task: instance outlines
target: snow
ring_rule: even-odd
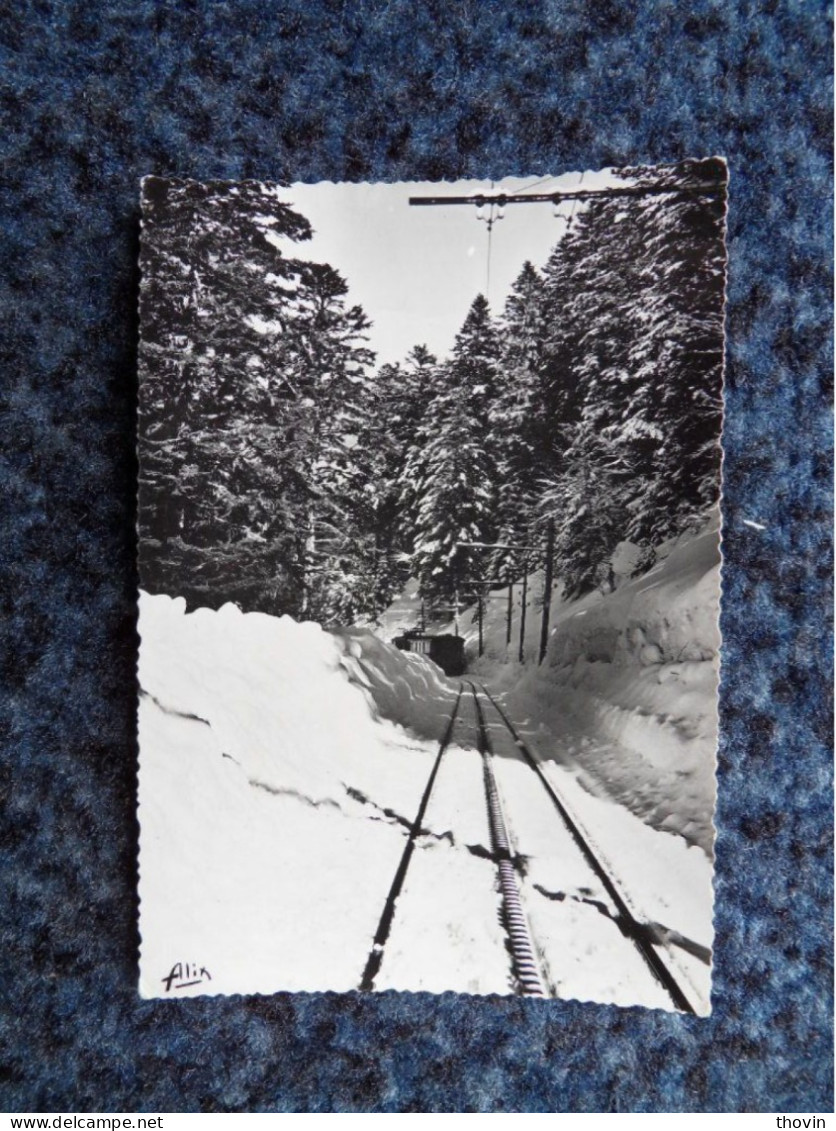
[[[432,664],[396,651],[364,631],[332,635],[313,624],[239,611],[233,606],[187,613],[182,599],[140,595],[139,815],[140,823],[140,991],[144,997],[358,988],[386,898],[458,691]],[[488,851],[487,825],[480,806],[480,772],[471,729],[460,728],[466,747],[448,746],[414,857],[376,987],[509,993],[508,961],[498,921],[493,864],[469,851],[469,844]],[[164,980],[177,961],[207,968],[212,981],[164,992]],[[391,722],[386,713],[406,719],[413,729]]]
[[[281,333],[284,328],[281,322],[275,319],[265,319],[258,315],[248,315],[245,320],[248,325],[260,335],[274,336]]]
[[[379,614],[374,630],[382,640],[389,641],[409,630],[421,625],[421,601],[417,579],[410,578],[401,593],[396,597],[385,611]]]
[[[140,807],[141,991],[145,997],[161,993],[161,981],[176,961],[194,961],[207,967],[213,981],[182,992],[189,994],[356,988],[405,838],[404,821],[413,819],[436,751],[435,744],[408,736],[401,728],[375,720],[368,698],[345,677],[339,642],[317,626],[239,612],[233,606],[185,614],[183,601],[143,595],[140,604]]]
[[[318,804],[293,790],[273,793],[253,788],[240,768],[224,758],[209,729],[191,721],[173,718],[144,698],[140,710],[141,774],[140,797],[141,844],[140,923],[142,938],[140,992],[147,997],[161,994],[162,980],[177,961],[190,959],[208,968],[212,981],[180,992],[190,997],[198,993],[245,993],[324,988],[321,971],[327,970],[330,988],[352,989],[367,954],[367,941],[354,925],[373,921],[385,897],[390,877],[385,861],[397,857],[404,836],[393,824],[362,822],[364,838],[351,834],[361,806],[348,800]],[[311,877],[316,876],[319,900],[309,899]]]
[[[526,861],[522,898],[548,971],[557,996],[669,1007],[665,991],[657,984],[636,949],[624,948],[615,905],[565,826],[555,820],[554,804],[522,757],[495,711],[488,712],[493,750],[500,755],[493,763],[512,843]],[[638,922],[668,927],[705,950],[711,947],[711,865],[705,854],[677,837],[650,829],[629,812],[605,799],[592,797],[565,768],[544,761],[544,772],[607,872],[616,882],[619,892]],[[707,1013],[710,999],[710,972],[706,963],[694,963],[678,949],[665,955],[667,963],[688,978],[693,997]]]
[[[625,578],[625,564],[632,556],[628,542],[616,547],[616,591],[605,594],[598,590],[578,600],[562,601],[556,584],[552,603],[547,656],[538,666],[543,580],[542,571],[529,575],[524,665],[518,663],[521,586],[515,586],[511,646],[506,645],[506,591],[494,590],[484,607],[484,656],[478,658],[476,609],[463,610],[459,618],[473,672],[503,695],[504,705],[543,758],[571,768],[590,792],[615,799],[653,827],[677,834],[712,854],[720,635],[718,626],[720,585],[719,520],[715,517],[699,532],[657,547],[657,565],[636,578]],[[452,631],[451,625],[440,625],[438,631]]]
[[[455,987],[459,992],[508,994],[512,987],[507,953],[499,916],[502,903],[494,885],[495,866],[487,856],[491,846],[486,807],[482,802],[482,760],[476,749],[472,723],[467,723],[468,704],[464,703],[456,739],[458,747],[444,755],[423,825],[427,830],[405,879],[377,987],[381,989],[421,990],[440,993]]]
[[[415,626],[421,605],[413,582],[384,615],[378,628],[326,632],[317,625],[225,608],[186,613],[183,600],[143,594],[140,603],[140,992],[146,997],[358,988],[390,889],[460,687],[423,656],[399,652],[381,637]],[[516,661],[520,590],[517,586],[511,654],[505,653],[505,598],[485,603],[486,654],[471,667],[498,699],[617,886],[635,918],[656,930],[657,947],[701,1014],[710,1010],[710,971],[706,959],[712,942],[711,823],[716,715],[718,554],[716,526],[666,547],[656,567],[638,579],[622,574],[615,592],[555,603],[546,663],[536,665],[542,576],[529,577],[527,665]],[[514,993],[488,825],[472,697],[466,684],[451,742],[447,747],[397,903],[374,989]],[[613,901],[556,814],[552,801],[492,707],[485,703],[492,763],[514,853],[521,860],[520,894],[549,992],[558,996],[671,1009],[671,1002],[618,926]],[[167,975],[178,962],[209,971],[192,986],[167,988]],[[467,628],[471,653],[477,631]]]
[[[344,640],[345,651],[341,658],[342,667],[350,680],[367,691],[375,712],[384,718],[408,728],[414,733],[440,742],[458,693],[458,682],[447,679],[436,665],[417,654],[399,652],[368,630],[353,629],[335,634],[335,638]]]
[[[618,582],[628,579],[634,574],[641,558],[642,554],[641,548],[628,541],[624,541],[617,544],[611,559],[611,566],[613,574]]]

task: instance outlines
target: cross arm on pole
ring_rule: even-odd
[[[491,204],[501,207],[512,204],[533,203],[547,203],[558,204],[564,200],[574,201],[601,198],[635,197],[659,195],[700,195],[725,194],[726,183],[708,182],[692,185],[641,185],[621,186],[599,189],[573,190],[548,193],[479,193],[471,195],[427,196],[409,196],[409,206],[457,205],[470,205],[480,207]]]

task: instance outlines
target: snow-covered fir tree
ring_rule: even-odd
[[[454,387],[434,400],[427,415],[427,442],[422,452],[420,475],[415,493],[416,499],[413,561],[423,594],[433,601],[451,600],[478,567],[481,555],[461,543],[490,540],[494,534],[494,511],[495,503],[493,470],[482,437],[473,429],[473,418],[465,401],[456,395]]]
[[[541,514],[555,519],[558,531],[557,558],[569,591],[581,591],[594,583],[619,540],[629,539],[647,547],[684,531],[716,500],[719,484],[720,385],[722,365],[723,203],[718,195],[676,191],[699,184],[724,182],[725,170],[720,162],[702,162],[669,171],[670,194],[596,200],[581,212],[544,269],[546,321],[546,394],[556,439],[546,471],[549,487],[537,506]],[[666,183],[659,171],[624,170],[631,184]]]
[[[358,605],[363,606],[371,551],[367,532],[372,501],[370,494],[372,454],[367,443],[361,442],[372,402],[370,365],[375,357],[366,346],[369,322],[360,306],[346,307],[347,283],[330,265],[306,264],[302,272],[298,305],[293,317],[293,333],[299,344],[293,376],[297,392],[289,419],[288,434],[297,473],[307,486],[306,503],[299,516],[296,555],[303,586],[301,614],[321,621],[350,622]]]
[[[374,498],[374,515],[372,521],[375,543],[375,594],[371,614],[385,607],[410,576],[414,541],[414,525],[417,503],[412,476],[407,470],[412,455],[420,465],[420,451],[426,439],[423,432],[423,421],[438,378],[438,361],[424,345],[417,345],[409,352],[402,363],[382,365],[373,384],[373,399],[364,436],[373,460],[371,487]]]
[[[331,265],[308,262],[301,252],[312,230],[275,186],[145,180],[143,209],[142,378],[140,385],[140,574],[146,589],[184,594],[191,605],[236,601],[244,607],[338,623],[376,616],[412,574],[427,598],[444,605],[476,578],[518,576],[524,561],[510,550],[473,550],[465,542],[542,545],[549,522],[556,530],[555,568],[567,595],[607,582],[610,558],[619,541],[631,540],[647,550],[701,521],[718,494],[722,356],[724,165],[709,160],[662,169],[622,169],[618,174],[629,187],[665,185],[669,192],[582,201],[542,269],[523,263],[496,322],[483,295],[476,295],[446,359],[418,346],[400,361],[373,372],[366,313],[348,301],[348,283]],[[543,563],[528,552],[528,567]]]
[[[493,540],[496,527],[496,466],[490,442],[489,422],[499,374],[499,341],[485,296],[477,295],[457,336],[450,360],[437,371],[436,384],[402,475],[402,497],[408,500],[414,529],[413,562],[424,593],[432,599],[451,599],[470,573],[480,568],[481,556],[460,543]]]
[[[548,461],[550,428],[543,388],[544,369],[545,311],[542,276],[528,260],[513,284],[499,324],[500,353],[496,394],[489,411],[489,441],[492,449],[497,478],[496,493],[496,526],[498,543],[523,547],[530,539],[530,526],[538,494],[538,485]],[[491,577],[516,576],[526,555],[500,548],[486,556],[487,572]]]
[[[218,605],[232,599],[245,607],[298,614],[311,603],[316,567],[312,559],[323,523],[350,539],[356,511],[345,502],[358,478],[350,437],[363,416],[367,368],[373,358],[364,345],[368,323],[362,310],[345,307],[345,283],[333,269],[286,254],[311,234],[308,222],[282,202],[280,188],[253,183],[235,185],[149,180],[144,183],[142,324],[143,342],[139,427],[141,462],[139,505],[141,582],[147,590],[183,594],[190,604]],[[319,601],[322,617],[335,613],[333,596]]]

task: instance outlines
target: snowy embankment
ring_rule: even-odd
[[[141,595],[140,608],[140,989],[144,996],[358,989],[388,895],[459,688],[425,658],[399,652],[364,629],[329,634],[318,626],[226,608],[186,613],[183,600]],[[399,899],[375,988],[507,994],[515,989],[501,918],[472,697],[465,693]],[[556,996],[666,1007],[667,1001],[623,937],[601,883],[579,863],[543,790],[496,719],[491,723],[497,755],[494,764],[514,843],[526,861],[523,896],[549,988]],[[705,854],[676,837],[654,831],[624,809],[589,795],[566,768],[552,762],[544,768],[618,875],[639,920],[706,953],[711,944],[710,866]],[[706,961],[683,952],[676,959],[703,1013],[709,1008]],[[185,984],[168,978],[180,963],[201,975]]]
[[[363,661],[357,640],[332,636],[316,625],[240,612],[235,606],[186,614],[183,600],[143,594],[140,601],[139,736],[141,992],[148,997],[165,992],[163,980],[179,961],[205,968],[211,977],[182,994],[356,989],[399,858],[438,747],[432,736],[442,729],[455,692],[427,665],[370,640]],[[382,701],[404,691],[403,678],[415,685],[405,699],[422,706],[410,716],[430,738],[421,739],[381,717],[367,687],[373,684]]]
[[[503,694],[503,702],[541,757],[571,767],[590,791],[617,800],[653,827],[678,834],[712,854],[720,639],[718,623],[720,586],[719,522],[715,519],[701,532],[660,548],[660,561],[644,575],[623,581],[613,593],[594,592],[578,600],[553,602],[547,656],[538,666],[542,576],[531,577],[525,665],[518,662],[519,592],[516,597],[511,648],[506,647],[505,601],[489,601],[485,616],[485,655],[477,660],[475,615],[472,609],[461,617],[473,672]]]

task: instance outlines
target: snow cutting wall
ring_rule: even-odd
[[[555,604],[547,654],[541,667],[533,660],[526,666],[505,662],[504,643],[497,645],[499,613],[492,611],[491,646],[476,668],[488,681],[505,688],[511,712],[530,721],[531,737],[542,757],[575,764],[592,790],[612,796],[655,827],[675,832],[711,853],[713,840],[720,637],[719,633],[720,559],[718,523],[713,520],[704,531],[660,549],[661,559],[650,571],[624,583],[611,593],[594,592],[576,601]]]
[[[389,709],[401,703],[403,717],[434,737],[439,725],[433,714],[448,715],[450,687],[426,665],[364,635],[365,655],[355,639],[334,636],[314,624],[240,611],[233,605],[186,614],[184,599],[140,595],[139,813],[141,828],[140,884],[141,993],[157,995],[167,973],[178,961],[201,964],[212,977],[194,989],[195,994],[356,988],[402,847],[404,826],[413,818],[436,752],[436,745],[381,717],[371,692]]]
[[[184,600],[143,594],[140,602],[139,809],[140,826],[140,992],[144,997],[357,989],[373,948],[379,921],[436,759],[459,689],[425,658],[400,652],[364,630],[333,634],[316,625],[240,611],[233,605],[187,613]],[[416,859],[394,906],[395,922],[375,988],[498,994],[514,993],[485,810],[484,771],[475,729],[464,710],[416,841]],[[552,996],[668,1008],[670,1003],[616,928],[595,877],[556,849],[562,839],[550,801],[512,744],[495,734],[495,765],[514,842],[526,863],[527,895]],[[639,919],[708,953],[711,945],[711,866],[704,852],[675,836],[653,830],[612,801],[590,796],[560,741],[540,744],[563,764],[546,770],[575,816],[594,831],[599,851],[617,866]],[[688,976],[702,1013],[709,1010],[708,966],[701,960]]]

